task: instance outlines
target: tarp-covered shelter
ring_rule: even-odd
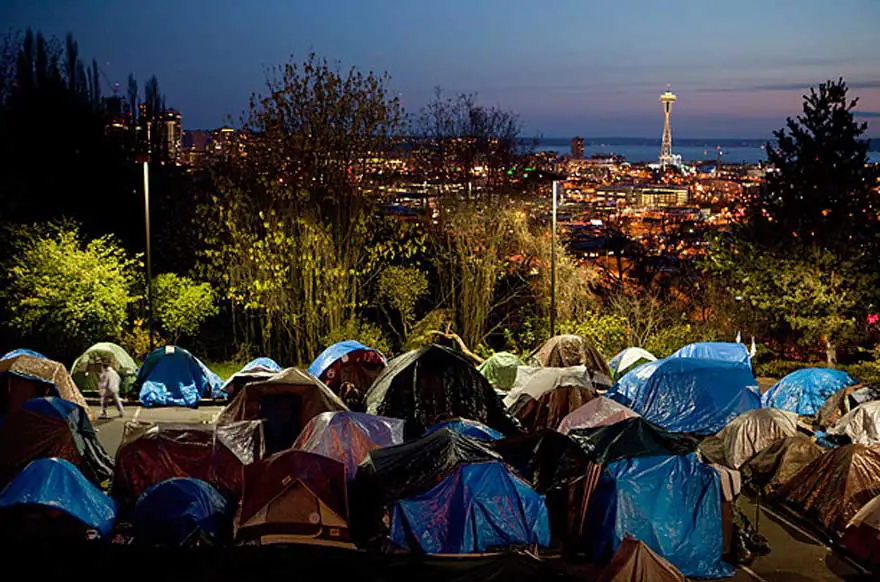
[[[561,433],[566,434],[571,430],[578,428],[591,428],[610,425],[620,421],[639,416],[636,412],[621,404],[604,396],[599,396],[567,415],[560,423],[556,429]]]
[[[877,496],[860,509],[847,525],[840,543],[847,552],[855,557],[864,565],[877,571],[880,567],[880,496]]]
[[[645,456],[680,455],[692,453],[697,449],[698,441],[690,436],[670,432],[654,425],[639,417],[633,417],[611,425],[592,428],[580,428],[569,431],[568,436],[581,447],[587,457],[595,463],[608,464],[623,458]]]
[[[656,361],[656,357],[645,349],[637,347],[629,347],[621,351],[612,358],[609,362],[609,368],[613,379],[619,378],[634,367],[650,361]]]
[[[56,396],[75,403],[84,409],[91,420],[95,421],[95,416],[64,366],[58,362],[28,355],[19,355],[6,359],[0,360],[0,421],[10,411],[19,407],[25,402],[34,398],[49,396]]]
[[[529,366],[556,367],[586,366],[595,384],[609,386],[611,382],[611,374],[607,362],[589,340],[580,336],[571,334],[554,336],[548,340],[526,360]]]
[[[151,352],[140,367],[133,387],[143,405],[148,407],[159,406],[183,406],[196,408],[201,398],[222,398],[227,395],[221,390],[223,383],[218,376],[187,350],[176,346],[165,346]]]
[[[826,399],[816,415],[815,424],[823,430],[834,426],[846,414],[859,405],[869,401],[880,400],[880,389],[870,386],[856,384],[837,391]]]
[[[16,477],[0,494],[0,538],[44,538],[55,537],[86,540],[89,530],[95,530],[103,539],[111,534],[116,518],[116,507],[113,501],[85,478],[76,467],[64,459],[44,458],[33,461],[19,473]]]
[[[644,543],[631,537],[627,536],[621,543],[616,553],[597,578],[597,582],[687,582],[685,576],[674,566]]]
[[[215,427],[203,424],[159,424],[140,422],[126,422],[122,440],[116,455],[116,463],[112,485],[112,495],[126,509],[132,507],[140,495],[150,486],[175,477],[191,477],[210,483],[229,499],[237,499],[241,492],[241,468],[262,458],[264,450],[261,422],[243,421]]]
[[[41,353],[36,351],[24,348],[15,349],[3,355],[0,360],[4,360],[18,356],[25,355],[42,359],[48,360],[49,358]]]
[[[6,421],[0,429],[0,489],[34,459],[54,457],[65,459],[73,464],[94,484],[100,486],[111,478],[113,471],[113,460],[107,453],[99,441],[94,428],[84,409],[75,403],[56,397],[43,397],[30,400],[9,414]]]
[[[490,383],[496,390],[507,391],[513,387],[517,376],[517,368],[524,365],[521,359],[515,355],[509,352],[497,352],[488,358],[478,366],[478,371],[485,376]]]
[[[597,388],[593,383],[589,372],[584,365],[564,368],[519,367],[514,386],[503,400],[509,412],[515,416],[526,430],[532,431],[557,427],[564,417],[586,403],[598,396]]]
[[[723,551],[720,480],[717,472],[697,459],[696,455],[650,456],[622,459],[608,465],[608,470],[615,483],[616,496],[614,529],[602,532],[616,551],[628,535],[639,539],[689,577],[706,578],[719,578],[733,575],[733,569],[721,560]]]
[[[818,521],[830,532],[842,533],[847,524],[863,506],[880,493],[880,447],[857,444],[849,444],[828,451],[805,467],[778,491],[778,497],[786,503]]]
[[[668,358],[645,364],[623,376],[608,393],[608,397],[630,408],[647,420],[672,432],[687,432],[702,435],[715,434],[742,412],[760,407],[760,398],[751,388],[757,383],[749,368],[739,364],[717,360],[686,358]]]
[[[406,436],[412,439],[423,434],[428,427],[451,418],[465,417],[482,423],[506,435],[518,431],[517,422],[508,414],[497,394],[483,375],[478,372],[471,362],[458,352],[441,346],[433,345],[405,353],[393,359],[376,379],[366,396],[367,413],[405,419],[406,423]]]
[[[772,495],[783,485],[787,483],[805,467],[823,454],[824,450],[809,437],[800,434],[781,439],[773,443],[761,451],[744,464],[741,468],[743,480],[756,492],[767,495]]]
[[[129,354],[119,345],[109,342],[101,342],[93,345],[75,360],[70,369],[71,377],[81,391],[98,392],[98,375],[100,371],[100,364],[107,361],[120,377],[120,394],[127,395],[131,390],[137,374],[138,366]]]
[[[791,411],[801,416],[815,415],[829,397],[839,390],[858,383],[845,371],[825,368],[803,368],[787,375],[780,380],[765,393],[761,397],[762,407],[773,408]]]
[[[859,405],[841,418],[835,425],[826,431],[828,435],[842,437],[850,442],[869,445],[880,445],[880,401],[871,401]],[[880,473],[876,476],[880,480]]]
[[[339,461],[345,466],[347,478],[352,480],[356,475],[358,466],[366,457],[370,451],[403,443],[404,421],[392,418],[376,416],[358,412],[339,411],[319,413],[307,423],[293,445],[293,448],[321,455]]]
[[[234,523],[236,537],[241,540],[257,540],[260,544],[295,543],[340,547],[354,549],[348,525],[348,505],[345,468],[342,463],[317,454],[296,450],[286,450],[244,468],[244,489]]]
[[[428,429],[425,434],[430,434],[439,430],[447,429],[452,431],[477,440],[488,442],[495,441],[504,438],[503,434],[479,422],[468,419],[456,418],[436,424]]]
[[[326,412],[348,411],[347,405],[322,382],[309,373],[296,368],[289,368],[263,381],[251,383],[244,386],[219,416],[217,421],[218,425],[247,420],[263,420],[267,455],[290,448],[308,422],[317,415]]]
[[[353,340],[346,340],[330,346],[323,351],[312,363],[308,369],[309,373],[324,382],[334,393],[339,394],[341,385],[348,381],[361,391],[366,391],[386,365],[386,359],[378,350],[371,348]]]
[[[744,344],[732,342],[698,342],[684,346],[669,356],[671,358],[681,358],[698,359],[718,361],[723,361],[746,366],[751,370],[751,356],[748,350]]]
[[[265,380],[274,375],[282,371],[280,365],[270,358],[266,357],[259,357],[249,362],[225,381],[221,387],[222,391],[234,397],[245,384],[252,382]]]
[[[418,553],[448,555],[466,555],[500,551],[517,547],[548,546],[550,542],[549,518],[543,496],[536,493],[524,482],[510,472],[501,462],[460,465],[429,491],[395,501],[392,511],[390,539],[398,546]]]
[[[211,485],[198,479],[188,478],[172,478],[150,486],[138,499],[134,509],[132,521],[135,529],[134,539],[137,543],[151,546],[192,547],[199,545],[215,545],[231,539],[232,510],[228,501]]]
[[[782,410],[762,408],[747,411],[737,417],[714,437],[720,442],[724,458],[716,461],[737,470],[746,462],[759,452],[778,440],[796,435],[798,416],[794,413]]]

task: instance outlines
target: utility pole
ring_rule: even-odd
[[[552,184],[552,212],[551,235],[551,289],[550,322],[550,337],[556,337],[556,247],[557,213],[558,180],[554,180]]]
[[[148,324],[150,352],[154,351],[154,323],[153,300],[152,284],[151,261],[150,226],[149,182],[149,176],[148,161],[143,161],[143,168],[144,192],[145,218],[146,246],[146,291],[148,307]]]

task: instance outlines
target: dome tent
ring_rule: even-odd
[[[529,366],[558,367],[586,366],[594,383],[604,388],[611,385],[611,374],[606,361],[589,340],[577,335],[567,334],[553,337],[548,340],[526,360]]]
[[[42,359],[48,360],[49,358],[41,353],[30,349],[20,348],[8,352],[1,357],[0,356],[0,360],[4,360],[16,357],[21,355],[25,355],[37,358]]]
[[[781,410],[761,408],[747,411],[739,415],[711,439],[719,441],[724,458],[716,461],[737,470],[755,455],[778,440],[788,437],[794,437],[797,433],[797,414]]]
[[[364,391],[368,389],[377,376],[386,365],[385,357],[378,351],[353,340],[347,340],[332,345],[325,349],[312,363],[308,369],[309,373],[324,382],[334,393],[339,394],[341,386],[344,382],[350,382],[359,390]]]
[[[698,342],[684,346],[669,356],[671,358],[689,358],[706,360],[723,361],[747,366],[751,370],[751,356],[748,350],[744,344],[732,342]]]
[[[811,463],[823,453],[823,449],[808,437],[800,434],[778,440],[761,451],[744,464],[741,468],[743,479],[749,486],[753,490],[766,495],[773,495],[779,488],[787,483],[805,467]]]
[[[226,499],[205,481],[189,478],[172,478],[151,486],[141,494],[134,508],[133,523],[135,530],[135,541],[140,544],[178,547],[205,544],[212,545],[227,539],[231,536],[231,509]]]
[[[497,390],[506,391],[512,388],[516,379],[517,373],[517,368],[524,365],[522,361],[514,354],[507,352],[497,352],[488,358],[478,366],[478,371],[483,374],[493,387]]]
[[[20,355],[0,360],[0,418],[33,398],[48,396],[56,396],[77,404],[85,410],[90,420],[95,421],[94,414],[64,366],[58,362],[28,355]]]
[[[109,362],[111,366],[120,376],[120,394],[126,395],[130,392],[138,371],[138,365],[122,347],[114,343],[108,342],[102,342],[93,345],[75,360],[70,369],[72,378],[81,391],[98,392],[98,378],[94,370],[90,369],[91,365],[105,361]]]
[[[439,430],[447,429],[462,435],[482,441],[487,442],[496,441],[504,438],[504,435],[493,429],[479,422],[467,419],[457,418],[442,422],[431,427],[426,431],[425,435],[431,434]]]
[[[825,368],[805,368],[795,371],[784,377],[761,396],[762,407],[773,408],[791,411],[801,416],[809,416],[814,415],[819,411],[826,399],[845,387],[857,384],[856,380],[843,371]]]
[[[644,363],[652,361],[656,361],[657,358],[645,349],[637,347],[629,347],[616,354],[609,362],[610,371],[613,379],[617,379],[633,368]]]
[[[209,397],[216,398],[225,397],[225,393],[221,392],[222,380],[186,349],[169,345],[155,350],[148,355],[138,372],[133,388],[138,393],[140,401],[147,407],[160,406],[182,406],[197,408],[200,399]]]
[[[221,387],[221,390],[231,396],[234,397],[243,385],[250,382],[264,380],[273,375],[283,370],[275,361],[267,357],[259,357],[249,362],[238,371],[228,378]]]
[[[559,368],[523,367],[518,368],[515,384],[504,400],[509,412],[519,420],[525,430],[535,431],[547,428],[555,428],[568,414],[597,397],[597,386],[593,384],[590,374],[585,366]]]
[[[880,445],[880,401],[869,401],[856,407],[845,415],[832,427],[828,429],[827,434],[832,436],[845,437],[849,442],[870,445]]]
[[[604,396],[599,396],[567,415],[560,423],[556,430],[564,434],[578,428],[591,428],[610,425],[639,415],[627,407]]]

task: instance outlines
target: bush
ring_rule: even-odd
[[[390,354],[390,346],[380,327],[371,323],[357,318],[353,318],[328,334],[321,339],[323,345],[327,347],[341,341],[350,340],[354,340],[379,351],[386,356]]]
[[[612,357],[627,346],[627,322],[623,317],[616,315],[604,315],[591,311],[587,311],[575,322],[571,321],[560,323],[559,334],[573,334],[581,336],[589,340],[598,351],[607,358]]]
[[[825,367],[825,362],[808,362],[789,360],[777,360],[779,359],[762,362],[753,362],[754,371],[756,376],[762,377],[781,378],[799,369],[814,367]]]
[[[131,329],[126,330],[121,334],[119,344],[137,361],[143,361],[150,352],[150,340],[149,331],[144,326],[144,321],[141,319],[136,319],[133,323]],[[154,348],[165,345],[165,341],[160,334],[154,331]]]
[[[214,292],[209,283],[199,283],[189,278],[172,273],[164,273],[154,277],[152,288],[154,294],[153,305],[157,322],[173,344],[177,343],[181,336],[193,336],[206,319],[219,313]]]
[[[678,323],[661,329],[650,337],[646,343],[645,348],[647,350],[658,358],[664,358],[686,345],[700,340],[699,335],[690,323]]]
[[[838,367],[847,372],[860,383],[880,388],[880,362],[876,361],[872,361]]]

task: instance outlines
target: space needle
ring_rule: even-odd
[[[677,96],[671,92],[669,85],[667,85],[667,91],[661,95],[660,100],[664,108],[665,118],[659,162],[662,169],[665,169],[667,165],[673,165],[679,161],[672,151],[672,142],[670,118],[672,104],[677,101]]]

